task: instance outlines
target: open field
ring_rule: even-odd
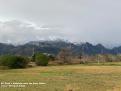
[[[117,66],[115,62],[113,66],[103,66],[91,65],[93,66],[87,65],[73,65],[57,66],[39,67],[30,68],[24,69],[20,69],[4,70],[0,70],[0,82],[22,82],[20,83],[29,82],[34,82],[38,83],[39,82],[45,83],[47,84],[39,85],[26,85],[26,87],[24,88],[14,88],[6,87],[8,88],[2,87],[1,86],[0,91],[121,91],[121,66],[118,65]]]

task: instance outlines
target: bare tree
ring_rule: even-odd
[[[62,48],[58,55],[58,59],[62,61],[64,63],[71,63],[71,58],[72,54],[70,48]]]

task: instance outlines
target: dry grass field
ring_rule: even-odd
[[[1,86],[0,91],[121,91],[121,66],[114,66],[116,65],[110,66],[101,66],[91,65],[93,66],[87,65],[65,65],[63,66],[54,66],[42,67],[38,67],[23,69],[18,69],[4,70],[0,70],[0,82],[7,82],[14,83],[12,82],[30,83],[36,83],[40,82],[43,83],[47,83],[45,84],[40,84],[26,85],[26,87],[2,87]]]

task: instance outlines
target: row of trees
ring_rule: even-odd
[[[35,53],[31,56],[33,57],[27,57],[12,55],[4,55],[0,56],[0,66],[4,66],[10,68],[25,68],[31,65],[29,64],[32,63],[33,63],[38,66],[46,66],[51,63],[52,64],[54,64],[55,62],[56,65],[61,64],[74,64],[74,63],[78,64],[82,64],[95,62],[99,63],[104,62],[114,62],[121,61],[121,55],[117,55],[105,54],[100,54],[91,56],[85,55],[79,54],[81,55],[75,56],[74,55],[69,48],[64,48],[62,49],[61,49],[57,56],[55,56],[45,53]]]
[[[50,61],[54,63],[55,60],[58,61],[59,64],[66,64],[64,63],[68,64],[72,61],[69,61],[72,59],[72,55],[71,51],[67,48],[63,48],[56,57],[52,55],[45,53],[36,53],[34,52],[32,56],[33,57],[27,57],[12,55],[4,55],[0,56],[0,66],[2,66],[10,68],[25,68],[32,65],[29,64],[33,63],[38,66],[47,66],[49,62]]]
[[[69,64],[78,63],[82,64],[87,63],[93,63],[91,62],[95,63],[93,62],[97,63],[101,63],[104,62],[102,63],[107,62],[121,62],[121,55],[120,54],[116,55],[110,54],[104,54],[90,55],[85,55],[82,53],[79,54],[81,55],[75,56],[74,55],[71,51],[70,49],[66,48],[65,48],[61,50],[57,57],[58,61],[59,59],[61,63]]]

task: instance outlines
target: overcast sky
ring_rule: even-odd
[[[96,43],[101,43],[105,45],[106,46],[116,46],[121,45],[121,0],[0,0],[0,42],[15,43],[19,44],[35,40],[43,40],[48,39],[52,40],[57,38],[61,38],[74,42],[90,42],[95,44]]]

